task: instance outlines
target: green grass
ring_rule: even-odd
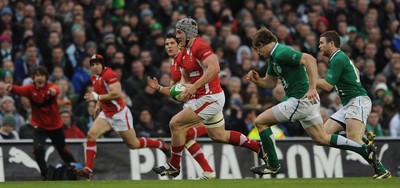
[[[318,179],[314,178],[310,179],[250,179],[228,180],[209,180],[205,181],[195,180],[137,180],[133,181],[127,180],[106,180],[84,181],[49,181],[45,182],[39,181],[11,182],[6,182],[0,183],[0,188],[82,188],[137,188],[141,187],[150,188],[159,188],[163,187],[180,188],[231,188],[235,187],[246,188],[265,188],[269,187],[274,188],[310,188],[314,187],[319,188],[343,188],[347,187],[352,188],[400,188],[400,178],[395,178],[380,180],[376,180],[368,178],[322,178]]]

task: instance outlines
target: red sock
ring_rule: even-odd
[[[197,137],[200,137],[207,134],[207,130],[205,126],[198,126],[197,128],[196,126],[197,133]]]
[[[172,154],[170,159],[169,161],[170,165],[176,169],[180,169],[181,158],[182,156],[182,152],[184,148],[184,145],[180,146],[171,146],[172,150]]]
[[[205,158],[204,154],[199,144],[195,142],[193,145],[186,149],[189,151],[189,152],[193,157],[199,164],[203,170],[203,171],[208,172],[213,172],[213,170],[210,166],[208,162]]]
[[[230,131],[230,136],[229,143],[233,145],[244,147],[249,149],[255,152],[259,152],[260,148],[260,144],[257,142],[247,137],[241,133],[236,131]]]
[[[142,137],[140,138],[138,138],[140,143],[140,148],[162,148],[162,146],[163,146],[161,141],[157,139],[153,139]]]
[[[194,127],[188,130],[187,133],[186,139],[187,141],[192,140],[193,140],[206,134],[207,134],[207,130],[206,130],[205,126],[197,126],[199,127]]]
[[[94,161],[96,154],[97,150],[96,141],[90,141],[88,140],[86,144],[86,167],[90,169],[91,170],[93,170],[94,165]]]

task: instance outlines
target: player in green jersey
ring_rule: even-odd
[[[323,128],[323,122],[319,110],[319,97],[316,89],[317,83],[317,68],[316,59],[308,54],[297,51],[285,45],[278,43],[276,37],[271,31],[266,28],[262,28],[256,32],[253,38],[252,45],[260,55],[264,56],[268,61],[268,67],[266,76],[262,79],[257,72],[252,69],[247,75],[247,79],[264,88],[273,89],[277,84],[278,79],[280,79],[289,100],[280,103],[272,108],[266,110],[257,117],[254,123],[258,130],[262,143],[263,149],[268,158],[267,163],[260,166],[252,167],[251,171],[260,175],[267,174],[274,174],[279,173],[280,167],[275,148],[275,141],[270,126],[280,123],[299,121],[305,130],[316,144],[320,145],[324,145],[356,152],[363,156],[368,156],[373,150],[369,147],[361,145],[340,135],[331,135],[326,133]]]
[[[371,111],[372,104],[370,99],[367,95],[366,91],[361,84],[358,70],[350,59],[344,52],[340,50],[340,38],[337,32],[333,31],[328,31],[320,35],[319,49],[323,52],[323,55],[329,57],[329,62],[330,66],[324,79],[318,79],[317,83],[317,87],[327,91],[331,91],[334,88],[340,97],[343,107],[333,114],[330,118],[324,125],[325,130],[329,135],[339,131],[345,130],[347,138],[365,146],[362,140],[365,130],[367,119]],[[366,158],[370,157],[374,158],[367,160],[375,170],[375,175],[372,177],[377,179],[390,178],[391,174],[377,158],[375,151],[373,156],[362,156]],[[376,147],[372,144],[374,151]]]

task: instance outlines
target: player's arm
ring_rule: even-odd
[[[300,60],[300,65],[302,65],[306,68],[306,72],[308,77],[309,83],[309,90],[312,89],[316,89],[317,86],[318,72],[316,61],[316,59],[310,55],[304,52]]]
[[[272,89],[276,87],[278,80],[278,78],[273,76],[271,76],[267,74],[266,75],[265,77],[260,80],[262,81],[258,83],[260,84],[256,84],[264,88]]]
[[[324,79],[318,79],[317,82],[317,87],[323,90],[327,91],[331,91],[333,87],[334,86],[330,84]]]
[[[314,103],[319,101],[318,93],[316,89],[317,85],[318,73],[316,61],[316,59],[312,56],[304,52],[300,60],[300,65],[303,65],[306,69],[306,73],[308,77],[309,85],[308,91],[307,92],[304,96],[304,98],[308,98],[310,102]]]
[[[164,86],[159,85],[157,78],[153,77],[153,78],[148,77],[147,80],[147,82],[150,87],[158,92],[162,93],[163,95],[170,96],[169,91],[171,87],[171,86],[166,87]]]
[[[50,87],[48,91],[48,95],[50,95],[52,97],[58,96],[61,92],[61,89],[55,85],[54,85],[50,86]]]
[[[7,90],[17,95],[24,96],[24,97],[28,97],[30,94],[30,88],[29,90],[30,85],[22,86],[17,86],[9,84],[7,84],[5,85],[6,89]]]
[[[214,54],[212,54],[203,61],[202,63],[206,68],[206,70],[199,80],[197,80],[194,84],[193,82],[193,86],[196,90],[213,80],[218,74],[220,71],[220,69],[217,56]]]
[[[164,95],[169,96],[170,96],[170,92],[171,86],[166,87],[160,86],[158,87],[161,88],[156,90]]]
[[[343,70],[344,63],[335,59],[333,59],[330,63],[330,67],[327,72],[325,78],[326,79],[318,79],[317,86],[319,88],[326,91],[331,91],[334,86],[338,81]]]
[[[266,74],[267,75],[263,78],[260,78],[259,73],[253,70],[250,70],[246,77],[247,79],[261,87],[269,89],[272,89],[276,87],[278,79],[277,77]]]
[[[98,100],[101,101],[114,100],[120,98],[122,92],[122,88],[120,82],[116,82],[114,83],[109,85],[109,92],[107,94],[103,94],[99,95]]]

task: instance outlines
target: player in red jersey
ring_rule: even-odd
[[[121,98],[121,85],[117,75],[113,70],[105,66],[104,58],[100,54],[95,54],[90,58],[90,63],[93,73],[90,78],[93,84],[94,88],[93,92],[85,94],[84,98],[88,101],[97,101],[95,109],[95,114],[97,116],[87,135],[86,152],[86,166],[81,170],[75,169],[76,174],[79,176],[85,177],[89,180],[92,178],[93,174],[94,159],[96,154],[96,139],[108,131],[112,129],[119,132],[120,135],[128,148],[132,149],[145,148],[159,148],[169,157],[170,153],[169,146],[164,143],[161,139],[137,138],[133,125],[133,119],[130,111]]]
[[[182,152],[186,141],[186,131],[190,128],[199,124],[203,123],[206,127],[210,138],[215,141],[245,147],[260,154],[265,162],[266,156],[262,151],[259,143],[246,137],[246,136],[236,131],[229,131],[225,130],[225,124],[222,111],[225,101],[225,97],[222,89],[220,85],[218,74],[220,70],[218,59],[209,45],[202,40],[198,35],[198,30],[197,23],[192,18],[184,18],[179,21],[176,26],[176,37],[185,48],[181,53],[180,61],[177,62],[177,66],[182,67],[182,82],[187,88],[182,92],[180,97],[187,107],[173,117],[170,122],[171,136],[172,155],[168,163],[162,166],[152,168],[157,174],[175,177],[180,174],[180,164]]]
[[[147,80],[149,86],[161,93],[167,96],[170,96],[170,89],[173,85],[181,80],[181,69],[176,62],[180,60],[180,48],[177,41],[176,37],[174,33],[168,33],[165,38],[165,49],[170,58],[171,65],[170,68],[170,73],[172,80],[171,86],[165,87],[160,86],[156,78],[150,79],[150,76]],[[204,125],[200,124],[199,126],[193,127],[189,129],[186,136],[186,140],[185,147],[193,157],[198,163],[203,170],[204,171],[200,179],[215,179],[216,175],[214,171],[210,166],[204,155],[204,154],[200,146],[194,139],[203,135],[207,133],[206,129]]]
[[[9,84],[6,85],[6,89],[17,95],[23,96],[28,98],[31,104],[32,112],[32,124],[34,128],[33,135],[33,147],[35,159],[41,171],[42,180],[47,180],[47,165],[45,159],[45,140],[49,137],[56,148],[60,156],[67,165],[74,165],[75,161],[65,142],[65,138],[57,100],[57,96],[61,90],[56,85],[47,82],[49,77],[47,71],[44,67],[39,67],[32,72],[33,83],[23,86],[13,86]]]

